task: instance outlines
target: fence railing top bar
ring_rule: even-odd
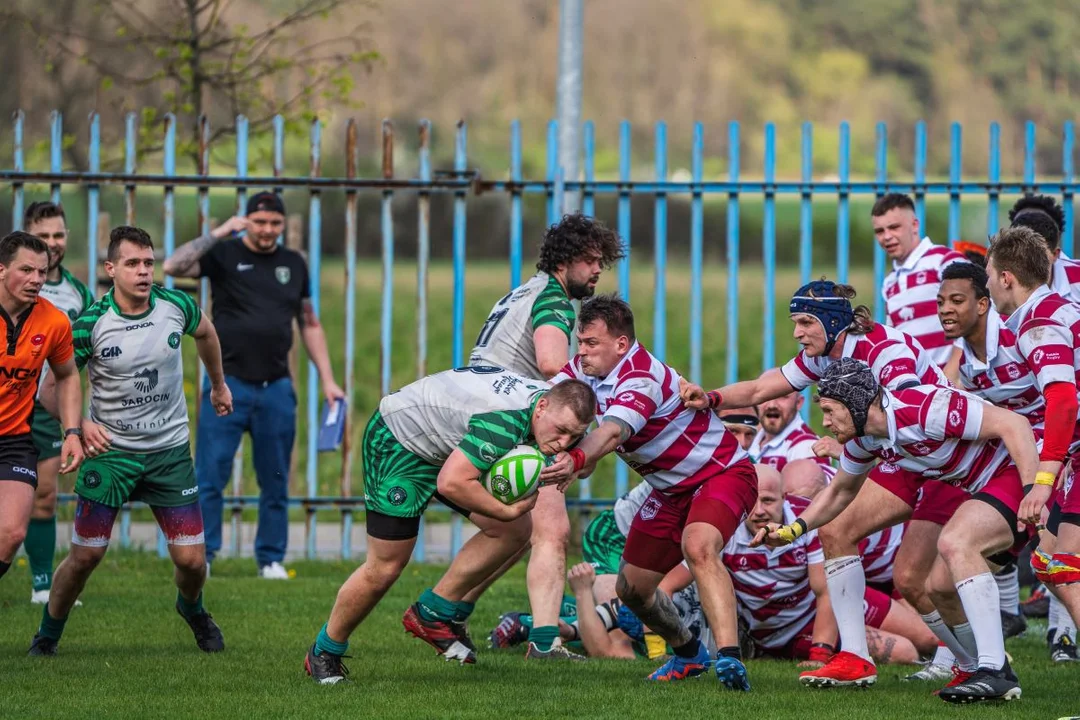
[[[477,171],[437,174],[431,180],[331,177],[218,176],[84,172],[42,172],[11,170],[0,170],[0,183],[19,185],[34,183],[57,185],[106,185],[211,188],[281,187],[318,191],[332,189],[386,191],[448,192],[470,190],[478,194],[486,192],[550,192],[556,184],[553,180],[520,181],[484,180]],[[758,180],[685,182],[681,181],[630,180],[563,181],[562,186],[569,191],[588,191],[596,193],[615,193],[629,191],[648,193],[770,193],[781,194],[836,193],[875,195],[886,192],[938,194],[963,193],[1017,194],[1030,193],[1070,194],[1080,192],[1080,180],[1051,180],[1032,183],[973,181],[890,182],[858,181],[851,182],[825,181],[802,182],[798,181],[766,182]]]

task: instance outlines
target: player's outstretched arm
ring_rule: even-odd
[[[529,497],[509,505],[504,504],[487,492],[479,481],[480,472],[460,448],[456,448],[450,455],[444,464],[437,478],[437,490],[442,496],[466,510],[500,521],[509,522],[529,512],[536,504],[538,493],[532,493]]]
[[[225,382],[219,338],[213,324],[204,314],[201,318],[194,334],[198,354],[204,365],[211,382],[211,402],[219,416],[227,415],[232,412],[232,401],[231,392]]]
[[[80,427],[83,400],[80,375],[74,357],[62,363],[50,362],[50,368],[55,376],[55,394],[61,425],[66,430]],[[75,470],[83,459],[82,441],[76,435],[66,435],[62,450],[62,463],[60,471],[66,473]]]
[[[213,230],[207,235],[203,235],[181,246],[168,258],[163,262],[163,270],[167,275],[175,277],[196,278],[201,276],[200,259],[220,240],[234,234],[238,235],[248,229],[250,223],[244,216],[235,216]]]
[[[541,472],[540,483],[546,485],[555,484],[563,491],[578,476],[592,471],[599,460],[613,451],[632,434],[631,429],[625,422],[617,419],[602,419],[598,427],[586,435],[576,448],[568,452],[559,453],[554,461]]]
[[[789,544],[796,538],[831,521],[852,502],[866,478],[866,473],[854,475],[841,468],[829,485],[817,495],[794,523],[782,526],[772,523],[758,531],[751,543],[751,548],[764,544],[774,548]]]
[[[699,386],[690,383],[680,384],[680,395],[686,407],[698,410],[708,408],[718,409],[747,407],[759,404],[786,395],[795,389],[786,378],[778,367],[764,372],[761,376],[753,380],[738,382],[707,393]]]
[[[578,563],[567,572],[567,581],[575,597],[578,609],[578,631],[588,656],[596,658],[635,659],[632,647],[624,643],[618,643],[613,640],[595,608],[598,603],[594,593],[595,571],[589,563]]]

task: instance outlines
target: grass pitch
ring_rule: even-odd
[[[672,685],[649,684],[644,679],[655,665],[648,661],[589,661],[584,664],[526,663],[520,652],[481,650],[479,664],[469,668],[441,661],[428,646],[402,632],[400,617],[410,603],[439,577],[441,566],[411,566],[353,638],[350,683],[329,687],[318,687],[302,673],[303,655],[327,616],[337,590],[355,563],[294,563],[298,576],[288,583],[258,580],[250,560],[218,560],[206,590],[206,605],[225,632],[227,651],[210,657],[198,651],[189,630],[173,609],[175,597],[170,564],[152,555],[110,551],[83,594],[84,606],[73,610],[57,658],[28,658],[25,654],[40,619],[40,606],[30,606],[27,568],[14,566],[0,583],[0,718],[298,717],[447,718],[761,718],[768,720],[813,718],[858,719],[1003,718],[1052,719],[1080,712],[1078,666],[1054,666],[1041,639],[1045,624],[1030,625],[1026,636],[1008,642],[1023,687],[1023,699],[1004,705],[950,706],[930,695],[930,687],[899,682],[909,667],[882,666],[876,687],[868,690],[829,691],[801,688],[792,662],[750,661],[751,694],[724,692],[711,675]],[[500,611],[528,607],[521,565],[483,597],[471,622],[473,637],[481,648]]]

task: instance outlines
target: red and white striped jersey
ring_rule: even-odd
[[[800,459],[812,459],[821,465],[828,478],[835,476],[835,469],[828,457],[819,457],[813,451],[812,446],[820,437],[797,415],[778,435],[767,439],[764,429],[760,429],[748,451],[754,462],[768,465],[781,472],[788,462]]]
[[[1028,418],[1032,425],[1037,439],[1041,439],[1045,412],[1045,401],[1036,381],[1036,376],[1018,346],[1016,334],[1008,328],[997,312],[992,307],[987,314],[985,340],[986,362],[980,361],[965,338],[958,338],[954,344],[962,353],[959,369],[960,387],[996,406],[1011,410]]]
[[[928,480],[942,481],[974,493],[983,488],[1009,455],[1003,443],[997,440],[987,442],[978,440],[986,401],[957,389],[923,385],[903,390],[883,392],[883,403],[888,425],[888,437],[858,437],[845,444],[840,463],[841,469],[852,474],[864,474],[873,467],[876,459],[883,460],[879,470],[888,472],[897,468],[921,475]]]
[[[859,360],[870,366],[881,385],[889,389],[894,389],[906,384],[922,384],[948,386],[948,381],[932,358],[914,338],[895,328],[876,323],[869,333],[862,335],[846,334],[841,356]],[[804,349],[780,369],[794,389],[801,390],[817,382],[834,361],[826,356],[809,357]]]
[[[960,261],[967,262],[965,256],[945,246],[936,245],[928,238],[924,238],[903,263],[893,263],[893,270],[886,276],[882,289],[889,324],[915,338],[929,354],[936,365],[943,366],[947,363],[951,353],[951,344],[946,338],[937,315],[936,298],[942,271],[949,264]]]
[[[905,528],[905,523],[900,523],[872,534],[859,543],[859,550],[867,583],[887,583],[893,580],[893,567],[895,563],[895,557],[902,541]]]
[[[587,382],[595,392],[598,401],[597,420],[616,419],[628,425],[633,434],[615,450],[620,457],[655,489],[665,492],[691,492],[719,471],[747,457],[734,435],[727,431],[722,421],[710,410],[693,411],[684,407],[679,396],[679,376],[676,371],[658,360],[636,341],[625,357],[606,378],[596,378],[584,375],[577,355],[551,380],[552,384],[571,377]]]
[[[784,647],[816,616],[816,600],[809,583],[808,564],[824,562],[824,554],[815,531],[811,531],[796,539],[792,544],[777,548],[748,546],[753,537],[745,523],[741,523],[722,552],[722,560],[730,575],[735,590],[739,615],[748,623],[752,637],[765,649],[778,649]],[[782,524],[792,523],[809,504],[809,499],[789,495],[784,502]]]
[[[1051,292],[1056,293],[1073,302],[1080,302],[1080,261],[1067,257],[1064,253],[1060,253],[1052,266],[1052,276],[1049,284]]]

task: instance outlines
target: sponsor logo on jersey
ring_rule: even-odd
[[[793,560],[797,563],[801,565],[806,563],[806,553],[804,549],[800,547],[796,547],[792,552]]]
[[[1041,363],[1044,356],[1044,352],[1040,349],[1036,349],[1032,355],[1032,359],[1033,363],[1037,365]]]
[[[955,427],[959,427],[962,423],[962,417],[961,413],[957,410],[951,410],[948,415],[948,421],[950,426]]]
[[[136,389],[144,393],[149,393],[157,386],[159,377],[157,369],[145,368],[134,374],[133,378]]]
[[[36,471],[25,467],[13,465],[11,469],[14,473],[28,476],[34,478],[38,477]]]
[[[73,321],[77,319],[80,314],[77,309],[69,309],[67,312],[69,319]]]
[[[493,463],[498,459],[497,450],[491,443],[485,442],[479,446],[479,454],[481,459],[486,462]]]
[[[154,326],[154,323],[151,321],[146,321],[146,322],[125,326],[125,332],[130,331],[141,329]]]
[[[181,339],[181,333],[177,332],[172,332],[169,336],[167,341],[170,348],[175,349],[179,347]]]
[[[392,506],[401,506],[407,499],[407,493],[405,489],[399,486],[393,486],[387,493],[387,499]]]
[[[35,346],[41,346],[45,341],[45,336],[39,333],[31,337],[31,344]]]
[[[913,307],[909,306],[906,306],[900,310],[898,314],[902,321],[909,321],[913,319],[915,312]]]
[[[237,263],[236,270],[239,272],[243,272],[251,270],[254,268],[254,264]]]
[[[1021,374],[1020,368],[1018,367],[1016,363],[1011,363],[1006,366],[1006,372],[1010,380],[1014,380],[1019,378]]]
[[[118,346],[111,346],[109,347],[103,348],[100,354],[101,359],[111,359],[119,357],[122,355],[122,349]]]
[[[92,470],[85,473],[83,477],[83,482],[87,488],[94,489],[100,486],[102,481],[102,476],[96,471]]]
[[[275,276],[279,283],[283,285],[287,284],[291,278],[291,269],[286,266],[277,266],[275,269]]]
[[[20,381],[32,379],[38,376],[39,370],[36,368],[11,368],[0,366],[0,378],[6,378],[10,380],[18,380]]]

